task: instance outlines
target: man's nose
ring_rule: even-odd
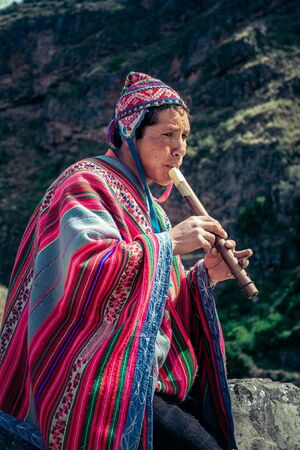
[[[173,156],[182,157],[184,157],[186,154],[186,141],[183,139],[181,138],[177,140],[174,142],[174,146],[172,152]]]

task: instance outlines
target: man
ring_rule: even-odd
[[[190,130],[186,104],[174,90],[162,82],[144,74],[131,72],[128,76],[107,134],[110,149],[105,156],[80,161],[69,168],[52,184],[34,213],[24,234],[13,269],[3,323],[0,352],[1,409],[6,420],[16,417],[40,432],[46,449],[151,449],[153,445],[153,404],[154,408],[154,448],[173,448],[172,437],[176,439],[177,448],[236,449],[228,387],[224,363],[224,346],[210,285],[231,277],[228,268],[213,247],[216,235],[228,238],[220,224],[210,217],[191,217],[172,228],[164,212],[153,199],[148,186],[153,182],[164,186],[170,183],[168,172],[173,167],[180,167],[186,152],[186,139]],[[197,248],[205,248],[207,256],[186,274],[178,257]],[[236,252],[234,241],[228,241],[227,246],[232,248],[241,265],[246,268],[251,250]],[[178,430],[188,431],[188,423],[191,431],[178,436]],[[200,421],[212,437],[201,427]]]

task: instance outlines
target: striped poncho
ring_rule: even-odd
[[[225,448],[234,448],[234,440],[230,401],[225,372],[223,340],[205,270],[200,262],[188,274],[184,271],[179,258],[172,256],[172,242],[168,231],[170,224],[164,212],[156,205],[161,233],[153,233],[143,190],[130,170],[110,153],[106,156],[83,160],[70,167],[52,184],[31,218],[20,245],[11,278],[0,341],[0,410],[35,427],[41,434],[44,445],[49,450],[152,449],[152,405],[154,390],[183,401],[199,371],[199,396],[210,397],[212,412]]]

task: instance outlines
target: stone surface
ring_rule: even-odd
[[[284,383],[274,382],[268,379],[258,379],[239,379],[230,381],[230,389],[234,414],[235,418],[237,442],[240,450],[300,450],[300,388],[291,383]]]
[[[2,321],[3,312],[6,299],[7,295],[7,288],[4,286],[0,284],[0,325]],[[1,446],[0,449],[1,450]]]

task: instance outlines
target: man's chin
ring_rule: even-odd
[[[148,185],[157,184],[163,187],[165,187],[169,185],[171,181],[170,177],[169,179],[161,180],[162,179],[158,180],[155,180],[147,178],[147,183]]]
[[[155,181],[153,182],[163,187],[167,187],[171,182],[171,179],[167,179],[169,180],[163,180]]]

